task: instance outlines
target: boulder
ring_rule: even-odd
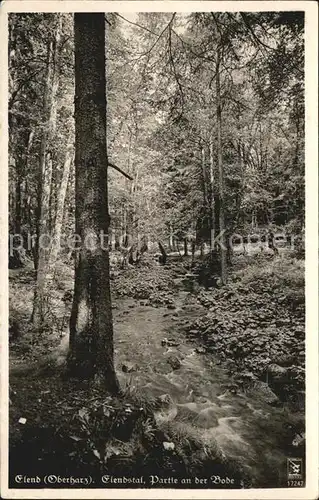
[[[250,372],[246,371],[242,373],[242,378],[245,380],[249,380],[253,381],[257,380],[257,379],[256,375],[252,372]]]
[[[289,377],[287,368],[286,368],[274,363],[268,365],[267,370],[268,375],[271,380],[277,383],[285,383],[287,382]]]
[[[172,368],[174,370],[176,370],[180,368],[181,367],[181,363],[180,359],[176,356],[171,355],[171,356],[168,357],[167,362]]]
[[[280,403],[280,401],[276,394],[273,392],[267,383],[260,381],[259,381],[255,383],[253,392],[251,393],[255,393],[258,398],[263,400],[268,404],[272,406],[278,406]]]
[[[162,339],[161,344],[162,346],[175,347],[179,345],[180,343],[177,341],[173,339],[169,339],[166,338]]]
[[[168,394],[162,394],[157,398],[159,403],[164,406],[166,407],[173,403],[171,396]]]
[[[122,364],[122,371],[125,373],[130,373],[136,371],[137,371],[137,365],[134,363],[128,362],[126,362]]]
[[[199,336],[199,331],[194,329],[190,329],[192,330],[189,330],[188,334],[193,337],[195,337]]]
[[[212,408],[204,408],[199,414],[196,420],[196,425],[201,428],[208,429],[212,427],[216,427],[218,424],[218,418],[216,417],[215,410]]]
[[[273,360],[275,364],[279,365],[282,367],[286,367],[290,366],[295,363],[295,356],[287,354],[283,354],[278,356]]]
[[[176,307],[174,304],[170,303],[168,303],[167,306],[167,308],[172,310],[177,308]]]
[[[199,346],[195,348],[196,353],[203,354],[205,354],[207,351],[205,347]]]

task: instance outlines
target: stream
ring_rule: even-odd
[[[144,301],[126,298],[114,301],[115,363],[121,386],[149,398],[161,397],[168,404],[155,414],[157,423],[161,425],[181,425],[200,439],[203,447],[213,447],[216,442],[224,455],[236,461],[251,478],[252,486],[265,487],[278,487],[287,486],[287,456],[298,456],[298,450],[294,449],[287,427],[291,416],[287,407],[283,404],[274,408],[254,391],[250,393],[231,390],[236,379],[231,379],[222,363],[186,337],[183,328],[186,320],[196,319],[203,313],[203,309],[185,289],[177,291],[174,297],[176,309],[144,305]]]

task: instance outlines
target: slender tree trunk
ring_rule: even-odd
[[[191,267],[195,266],[194,265],[195,257],[195,253],[196,247],[195,238],[192,238],[191,243]]]
[[[210,249],[211,267],[213,267],[213,263],[216,262],[217,257],[216,250],[213,246],[213,239],[215,232],[216,228],[215,221],[215,199],[214,195],[215,193],[214,180],[215,182],[214,175],[214,159],[213,138],[213,134],[211,133],[209,148],[210,172],[210,200],[209,198],[210,204]]]
[[[205,155],[205,151],[204,147],[202,147],[201,154],[201,163],[202,169],[203,189],[203,195],[204,207],[207,208],[207,185],[206,187],[207,182],[206,163]]]
[[[55,34],[55,40],[48,41],[47,50],[47,69],[46,86],[44,96],[43,108],[45,120],[41,139],[39,165],[37,193],[36,228],[36,232],[35,263],[35,269],[38,269],[40,255],[39,254],[39,241],[41,234],[41,228],[44,224],[41,220],[42,216],[42,204],[43,198],[42,193],[44,172],[46,167],[45,164],[47,156],[47,150],[55,130],[56,124],[56,99],[59,83],[59,58],[58,49],[61,35],[62,23],[62,16],[58,14],[57,21],[57,26]]]
[[[72,129],[70,129],[68,141],[61,182],[58,192],[57,197],[57,206],[53,232],[52,243],[48,264],[49,272],[53,272],[56,261],[59,253],[61,236],[65,201],[69,177],[74,152],[73,145],[73,133]]]
[[[8,185],[9,189],[9,221],[10,231],[14,232],[15,230],[15,223],[14,219],[15,207],[15,180],[13,170],[16,166],[15,160],[12,156],[9,159],[9,164],[11,167],[9,170],[9,181]]]
[[[126,233],[128,236],[128,243],[131,247],[131,245],[135,244],[136,238],[135,215],[135,188],[138,177],[138,169],[134,174],[133,170],[134,166],[132,160],[132,134],[130,134],[127,162],[128,166],[128,171],[135,179],[128,185],[127,179],[125,179],[125,184],[130,194],[126,212]]]
[[[22,167],[20,163],[21,159],[19,157],[19,161],[17,163],[16,173],[15,192],[15,233],[17,234],[21,234],[21,220],[22,216],[21,211],[21,182],[22,184],[21,167]]]
[[[127,213],[125,205],[123,208],[122,217],[122,232],[121,245],[125,247],[128,246],[127,235]]]
[[[29,192],[28,187],[28,178],[29,164],[30,154],[34,136],[34,132],[35,131],[31,130],[28,137],[28,141],[26,154],[25,159],[25,170],[26,174],[24,177],[24,187],[23,208],[24,212],[26,221],[29,226],[30,232],[32,231],[31,217],[30,208],[30,195],[27,193]]]
[[[160,263],[164,265],[166,264],[167,259],[167,255],[165,249],[160,241],[158,241],[158,245],[161,253],[161,258],[159,260]]]
[[[75,148],[76,186],[75,191],[76,209],[75,214],[77,234],[81,239],[78,262],[76,263],[74,296],[70,321],[70,345],[68,363],[70,374],[83,379],[92,379],[104,385],[110,392],[118,392],[119,388],[114,367],[113,328],[109,272],[109,253],[108,242],[101,240],[101,233],[108,236],[109,226],[107,183],[106,113],[105,39],[105,17],[103,13],[80,13],[74,15],[75,53]]]
[[[176,244],[174,236],[174,229],[172,224],[170,222],[169,227],[170,234],[169,237],[169,246],[171,251],[174,252],[176,251]]]
[[[62,24],[62,16],[58,15],[55,35],[55,39],[48,44],[47,63],[47,78],[44,101],[44,115],[46,122],[44,126],[41,140],[38,182],[37,232],[37,236],[35,256],[35,266],[37,270],[37,282],[35,291],[32,317],[33,323],[36,328],[40,328],[48,308],[47,271],[47,267],[49,252],[49,224],[51,189],[52,173],[52,160],[51,156],[47,151],[54,134],[56,126],[56,102],[59,83],[59,56],[58,51],[61,34]]]
[[[139,226],[140,224],[138,210],[138,203],[136,197],[136,188],[138,184],[139,176],[139,168],[140,167],[136,166],[135,177],[134,175],[134,180],[131,187],[132,191],[132,210],[133,228],[132,226],[133,234],[132,232],[133,244],[134,244],[138,245],[139,237]]]
[[[244,177],[243,164],[244,166],[243,153],[244,146],[242,147],[241,143],[239,140],[237,148],[238,158],[238,163],[240,174],[240,186],[237,192],[236,199],[236,210],[235,225],[235,229],[237,229],[237,227],[241,218],[241,209],[243,193]]]
[[[169,226],[170,233],[169,234],[169,248],[172,253],[174,250],[173,233],[173,229],[171,223]]]
[[[32,318],[33,323],[36,328],[40,328],[44,320],[47,311],[48,303],[47,276],[47,262],[49,253],[48,228],[49,209],[52,175],[52,162],[49,158],[44,165],[44,170],[42,180],[41,214],[40,221],[38,249],[38,255],[37,280],[34,299]]]
[[[14,190],[15,188],[14,202],[15,206],[11,213],[15,215],[13,217],[14,225],[14,233],[23,237],[26,235],[23,227],[25,223],[28,223],[28,215],[26,199],[28,195],[27,192],[28,159],[33,136],[33,132],[26,131],[22,136],[20,140],[23,141],[21,146],[25,152],[22,154],[18,154],[15,163],[15,173]],[[21,259],[21,255],[20,251],[15,251],[18,257],[17,266],[23,265],[23,261]],[[25,249],[27,241],[23,241],[24,247]]]
[[[219,184],[219,229],[221,236],[220,240],[221,244],[220,246],[221,262],[221,278],[222,284],[226,284],[227,280],[227,264],[226,253],[227,255],[225,232],[224,196],[224,174],[222,150],[222,122],[221,101],[220,78],[220,58],[221,60],[220,47],[217,51],[216,74],[216,92],[217,114],[217,158],[218,162]]]
[[[184,238],[184,256],[188,256],[188,245],[187,238]]]
[[[39,241],[41,233],[41,226],[43,223],[41,222],[42,216],[43,184],[43,180],[45,169],[45,163],[47,151],[49,127],[49,122],[51,118],[52,120],[50,101],[52,70],[51,54],[53,49],[53,42],[51,41],[47,47],[47,77],[43,108],[45,120],[47,121],[47,126],[44,126],[43,129],[40,147],[39,168],[38,172],[37,193],[36,223],[36,240],[34,256],[34,265],[36,270],[38,270],[39,258]]]
[[[115,228],[114,233],[114,250],[119,250],[121,245],[120,243],[121,237],[121,230],[120,230],[117,228]]]

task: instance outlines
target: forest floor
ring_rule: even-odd
[[[275,256],[235,256],[227,286],[204,289],[198,277],[201,263],[192,268],[189,259],[173,259],[165,266],[160,266],[150,258],[140,266],[122,270],[114,267],[112,274],[115,364],[123,394],[117,399],[85,384],[63,377],[65,357],[68,341],[67,326],[70,304],[66,299],[72,287],[72,269],[60,264],[51,300],[52,308],[46,332],[34,332],[29,322],[33,297],[34,271],[28,268],[10,271],[10,318],[12,335],[10,345],[10,472],[12,487],[19,487],[14,481],[15,473],[54,474],[92,477],[92,487],[104,487],[102,475],[135,477],[137,482],[108,483],[108,487],[163,487],[196,488],[281,487],[287,485],[287,457],[304,457],[304,263],[286,255]]]

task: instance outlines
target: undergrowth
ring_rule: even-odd
[[[187,332],[192,338],[200,340],[212,353],[222,359],[228,365],[231,374],[239,373],[239,380],[243,373],[260,378],[268,383],[282,399],[298,401],[304,398],[305,368],[305,307],[304,284],[304,263],[295,259],[281,258],[270,259],[259,255],[249,266],[235,270],[224,287],[213,289],[208,292],[201,291],[196,298],[207,310],[203,316],[187,327]]]
[[[215,474],[228,475],[235,479],[233,487],[247,487],[250,483],[241,466],[227,459],[219,449],[217,445],[203,448],[200,437],[196,438],[188,431],[183,432],[182,424],[157,426],[153,411],[162,404],[159,400],[144,405],[141,399],[131,396],[128,391],[116,397],[107,394],[100,388],[95,388],[86,382],[77,382],[73,380],[64,381],[58,372],[49,376],[40,378],[29,374],[28,380],[11,377],[10,440],[10,477],[11,487],[18,487],[13,478],[23,470],[25,476],[52,474],[56,475],[91,476],[94,482],[93,487],[103,487],[102,476],[107,475],[131,478],[143,476],[144,482],[140,487],[150,486],[150,476],[158,475],[162,478],[169,477],[191,477],[197,474],[202,476]],[[84,487],[80,484],[75,486]]]

